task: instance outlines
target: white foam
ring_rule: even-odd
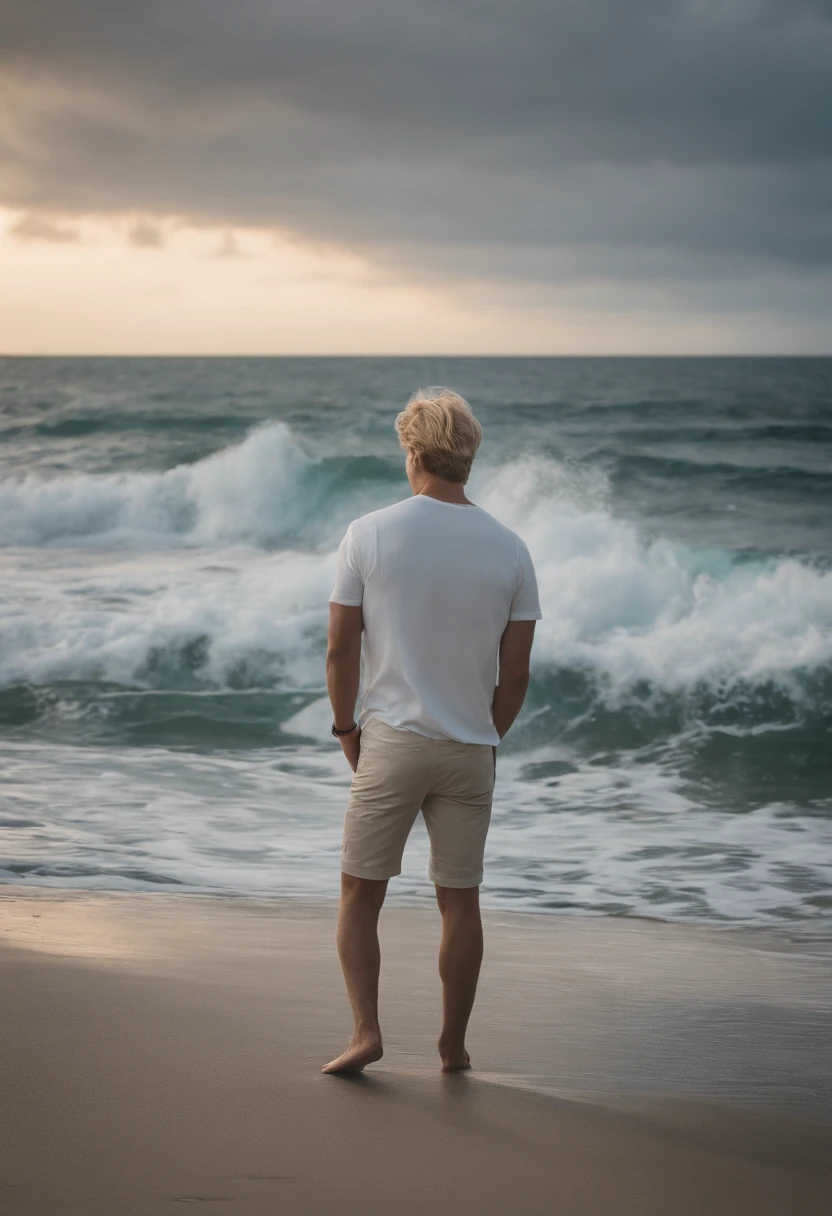
[[[255,544],[272,544],[295,533],[310,507],[303,494],[303,474],[315,462],[304,453],[284,423],[267,423],[253,430],[243,442],[197,462],[178,466],[163,472],[135,472],[99,475],[85,474],[45,479],[32,475],[0,484],[0,545],[107,543],[153,544],[177,542],[212,544],[243,541]]]
[[[290,894],[331,897],[337,889],[339,845],[349,774],[338,749],[297,746],[239,754],[9,743],[5,757],[10,808],[22,822],[1,832],[0,881],[39,885],[227,891],[257,895]],[[621,912],[654,918],[769,926],[828,936],[825,896],[832,878],[832,820],[773,803],[742,814],[698,806],[675,775],[653,764],[585,765],[545,786],[522,779],[522,760],[508,756],[498,762],[498,781],[487,851],[485,904],[531,911]],[[406,848],[402,875],[391,887],[391,899],[430,900],[426,832],[420,818]]]
[[[37,555],[36,564],[9,553],[0,556],[0,575],[13,592],[7,596],[3,614],[0,654],[0,685],[28,682],[39,685],[71,680],[98,681],[129,685],[177,686],[176,664],[181,648],[198,642],[201,657],[193,675],[207,687],[273,686],[278,680],[298,689],[321,685],[321,647],[335,555],[282,551],[272,555],[250,550],[212,550],[209,566],[202,551],[114,556],[88,552],[78,555],[55,550]],[[147,666],[152,659],[158,670],[149,676]]]
[[[605,678],[608,700],[624,693],[636,680],[647,681],[655,688],[672,691],[698,684],[722,685],[737,680],[790,682],[796,672],[824,668],[832,662],[832,572],[821,571],[790,557],[739,563],[725,551],[696,551],[664,539],[644,540],[632,522],[614,517],[598,487],[554,480],[551,462],[541,458],[507,465],[481,480],[479,501],[526,539],[536,563],[544,618],[537,629],[536,662],[589,669]]]
[[[7,549],[2,560],[6,585],[0,682],[96,679],[128,683],[139,679],[150,658],[198,641],[203,654],[197,677],[209,685],[226,686],[229,682],[311,688],[321,685],[321,643],[334,562],[334,547],[351,513],[343,502],[327,521],[328,503],[316,498],[315,460],[303,451],[284,424],[270,424],[254,430],[244,442],[197,463],[164,472],[17,481],[0,486],[0,535],[28,549]],[[537,630],[536,667],[581,668],[600,678],[604,698],[612,705],[622,702],[639,680],[659,694],[706,685],[726,695],[735,683],[776,681],[799,699],[801,673],[827,670],[832,662],[832,574],[791,558],[739,562],[727,551],[696,551],[662,538],[644,538],[633,523],[613,515],[604,478],[538,456],[476,471],[471,496],[526,538],[536,562],[544,617]],[[297,539],[310,532],[331,538],[319,553]],[[356,488],[355,512],[366,499],[364,486]],[[271,555],[262,548],[278,541],[283,547]]]

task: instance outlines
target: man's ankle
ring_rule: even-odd
[[[438,1040],[438,1047],[441,1054],[446,1055],[463,1055],[465,1048],[465,1034],[461,1035],[443,1030],[440,1034]]]

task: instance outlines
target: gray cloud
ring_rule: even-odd
[[[161,231],[154,225],[143,220],[133,224],[128,233],[128,241],[134,246],[139,248],[158,249],[163,247],[164,241]]]
[[[65,225],[55,223],[41,215],[26,213],[11,227],[11,234],[18,242],[77,243],[82,239],[77,231]]]
[[[12,103],[0,128],[0,199],[13,206],[79,212],[140,211],[230,226],[284,227],[317,239],[344,242],[414,271],[554,283],[600,278],[628,282],[653,277],[700,297],[706,280],[718,298],[726,277],[775,282],[808,275],[816,302],[818,276],[832,273],[832,4],[825,0],[519,0],[509,5],[493,1],[343,0],[144,0],[140,5],[99,0],[9,0],[0,11],[0,77]]]

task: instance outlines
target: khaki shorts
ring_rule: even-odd
[[[429,738],[408,730],[397,730],[374,718],[362,729],[358,768],[354,775],[345,818],[341,863],[342,872],[360,878],[383,880],[400,874],[404,845],[421,808],[431,842],[429,877],[437,885],[455,888],[475,887],[482,883],[484,847],[490,820],[494,777],[492,746]]]

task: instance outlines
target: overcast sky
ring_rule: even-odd
[[[413,352],[832,352],[832,0],[227,0],[0,0],[0,253],[6,285],[0,301],[0,351]]]

